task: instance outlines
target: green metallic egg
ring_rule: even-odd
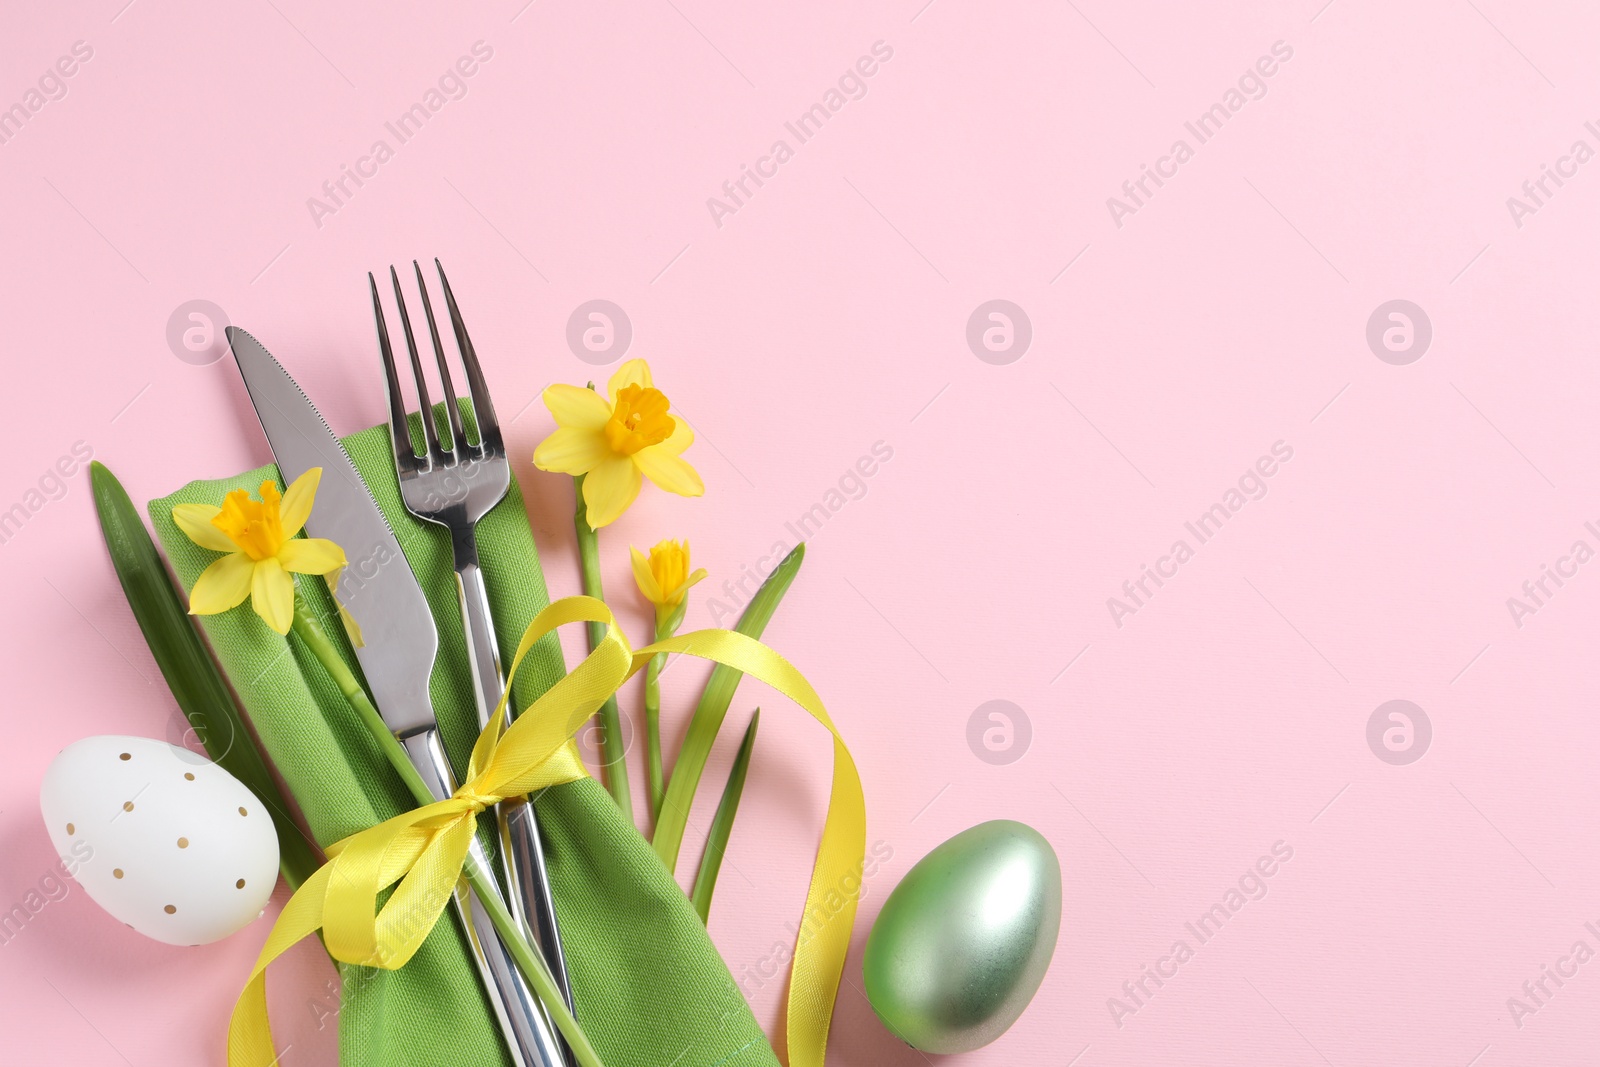
[[[998,819],[969,828],[936,847],[912,868],[885,901],[866,943],[863,964],[866,997],[889,1030],[914,1048],[933,1053],[963,1053],[993,1042],[1016,1021],[1036,993],[1049,966],[1059,933],[1062,904],[1060,863],[1048,841],[1030,826]]]

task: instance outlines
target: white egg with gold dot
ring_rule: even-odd
[[[261,914],[278,876],[279,850],[274,823],[258,798],[223,768],[192,752],[152,739],[109,735],[85,738],[63,749],[47,768],[40,790],[40,807],[51,839],[65,867],[104,911],[143,934],[172,945],[197,945],[216,941],[240,930]]]

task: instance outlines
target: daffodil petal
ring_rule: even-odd
[[[284,538],[293,538],[303,527],[311,512],[323,468],[315,467],[305,471],[289,486],[282,498],[279,514]]]
[[[339,615],[353,648],[365,647],[364,637],[360,626],[338,597],[338,587],[344,568],[340,567],[327,574],[326,577],[331,595],[334,597]]]
[[[197,615],[212,615],[228,610],[243,602],[250,592],[255,563],[242,552],[235,551],[213,562],[199,576],[190,593],[190,613]]]
[[[593,430],[600,430],[610,418],[612,408],[594,390],[571,385],[558,383],[547,387],[542,394],[544,402],[559,426]]]
[[[636,548],[630,547],[633,574],[640,590],[647,600],[654,604],[661,604],[664,598],[662,591],[651,569],[646,555]]]
[[[602,431],[575,427],[563,427],[558,429],[537,446],[533,458],[535,466],[542,470],[575,475],[588,473],[609,457],[615,457]]]
[[[238,546],[221,530],[212,524],[212,519],[220,513],[220,508],[212,505],[189,503],[177,505],[172,511],[172,517],[177,526],[196,544],[209,550],[232,553],[238,551]]]
[[[685,419],[681,415],[673,414],[674,429],[671,435],[657,447],[665,450],[671,455],[680,455],[694,442],[695,436]]]
[[[608,393],[613,405],[620,390],[629,385],[637,385],[643,388],[653,388],[653,382],[650,370],[645,360],[640,357],[626,362],[612,375],[608,382]]]
[[[351,643],[352,647],[357,649],[365,647],[364,637],[360,626],[344,605],[336,601],[339,616],[344,626],[347,636]]]
[[[678,455],[668,451],[665,443],[643,449],[633,455],[632,459],[642,473],[663,490],[684,496],[701,496],[704,492],[704,483],[693,467]]]
[[[333,541],[320,538],[296,538],[285,543],[277,555],[277,559],[284,569],[296,573],[326,575],[343,567],[347,562],[343,549]]]
[[[612,454],[587,473],[583,485],[583,490],[588,522],[595,529],[608,525],[622,515],[638,495],[642,484],[641,473],[631,458]]]
[[[707,577],[708,571],[704,568],[699,568],[692,573],[681,588],[685,593],[688,589]]]
[[[255,564],[250,589],[253,609],[275,631],[281,635],[287,634],[293,621],[294,587],[292,577],[279,563],[276,558],[259,561]]]

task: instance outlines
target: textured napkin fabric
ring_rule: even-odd
[[[776,1057],[686,896],[598,782],[586,779],[548,790],[537,802],[579,1020],[607,1067],[778,1067]],[[246,605],[201,620],[209,641],[318,843],[324,846],[410,808],[409,794],[318,663],[293,635],[280,639]],[[498,1067],[509,1062],[458,925],[448,910],[413,959],[396,972],[342,965],[341,1063],[349,1067]],[[403,509],[385,427],[374,427],[343,439],[347,451],[384,511],[425,591],[440,634],[440,650],[431,681],[433,703],[459,777],[463,773],[477,729],[447,531],[413,518]],[[522,631],[549,600],[516,479],[508,495],[478,526],[478,542],[504,663],[509,664]],[[185,590],[218,555],[193,545],[171,521],[172,506],[189,502],[220,504],[226,492],[279,477],[270,465],[226,480],[194,482],[148,506],[154,527]],[[514,683],[514,703],[524,708],[565,672],[559,644],[550,634],[529,654]],[[322,579],[300,576],[298,590],[336,636],[343,634]],[[323,991],[306,990],[306,1001],[316,1003]]]

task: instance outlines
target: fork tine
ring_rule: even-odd
[[[439,260],[435,257],[435,264],[441,280],[449,315],[464,367],[479,434],[480,446],[485,452],[503,453],[500,428],[482,371],[450,285]]]
[[[432,405],[397,273],[391,264],[390,272],[419,400],[424,431],[430,457],[434,462],[445,463],[449,458],[440,443]]]
[[[468,443],[463,428],[459,404],[455,393],[446,357],[441,342],[427,287],[417,261],[412,261],[421,297],[430,336],[438,367],[455,449],[470,453],[471,447]]]
[[[409,425],[382,307],[374,276],[368,272],[380,354],[384,367],[387,397],[390,411],[389,420],[391,439],[397,467],[402,473],[414,470],[417,466],[417,458],[409,432]]]

